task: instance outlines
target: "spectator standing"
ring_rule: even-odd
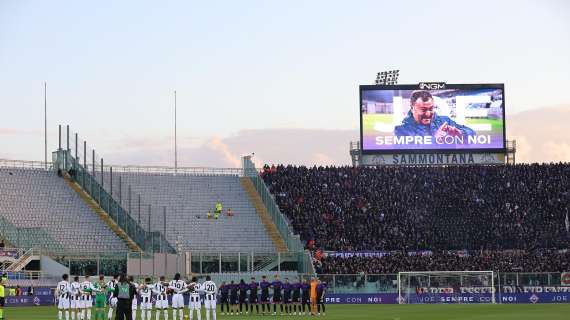
[[[215,205],[215,214],[219,216],[221,213],[222,215],[223,208],[222,204],[220,200],[218,200]]]

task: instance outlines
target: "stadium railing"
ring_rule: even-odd
[[[43,169],[52,170],[53,168],[53,163],[49,162],[37,161],[15,160],[5,159],[0,159],[0,168],[10,168],[33,169]]]
[[[163,166],[149,166],[127,165],[104,165],[104,171],[108,172],[111,167],[114,172],[133,173],[146,173],[172,175],[176,174],[191,175],[230,175],[243,176],[243,169],[239,168],[219,168],[197,167],[178,167],[178,168]]]
[[[34,249],[34,254],[40,256],[49,256],[57,262],[70,269],[70,274],[81,276],[87,274],[93,275],[97,274],[112,275],[119,274],[127,272],[127,259],[128,253],[121,252],[99,251],[82,251],[80,252],[65,250]]]
[[[10,280],[36,280],[44,278],[46,276],[40,271],[29,271],[23,270],[25,271],[11,272],[6,271],[4,272],[7,276],[9,281]]]
[[[9,266],[15,263],[19,258],[27,255],[38,257],[47,256],[64,266],[70,269],[70,274],[76,275],[97,274],[113,275],[127,272],[127,253],[120,253],[105,251],[85,251],[77,252],[64,249],[46,248],[27,248],[6,248],[0,251],[0,257],[5,256],[2,252],[16,253],[9,256],[15,258],[0,264],[0,274],[4,271],[9,271]],[[33,279],[50,277],[41,271],[29,271],[23,270],[10,273],[11,274],[17,274],[19,279]]]
[[[305,252],[277,252],[273,253],[261,252],[233,252],[189,251],[166,257],[161,254],[153,254],[134,252],[129,253],[129,266],[133,268],[130,272],[137,275],[141,274],[154,276],[164,271],[160,271],[168,263],[168,273],[195,274],[218,273],[266,272],[270,270],[277,272],[299,272],[303,273],[303,270],[310,270],[310,266],[300,266],[299,258]]]
[[[71,150],[58,150],[54,155],[54,162],[57,168],[69,172],[73,169],[73,174],[70,174],[71,179],[79,185],[110,217],[143,251],[160,252],[175,252],[175,250],[166,239],[162,233],[158,231],[147,231],[135,220],[131,216],[119,203],[118,201],[105,190],[89,170],[85,169],[71,154]]]
[[[284,240],[288,248],[289,252],[298,253],[299,262],[302,268],[300,272],[307,273],[315,273],[314,267],[312,263],[312,257],[308,251],[304,251],[304,247],[299,236],[293,232],[293,228],[289,225],[288,221],[280,210],[272,195],[262,179],[259,175],[259,171],[255,166],[249,155],[242,158],[243,175],[251,180],[261,198],[263,203],[277,228],[281,236]]]
[[[61,244],[44,230],[36,227],[17,227],[5,218],[0,216],[0,235],[15,247],[22,248],[41,248],[55,250],[61,249],[63,248]]]

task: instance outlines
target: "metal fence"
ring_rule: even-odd
[[[49,170],[53,169],[53,164],[50,162],[37,161],[17,160],[4,159],[0,159],[0,168],[10,168],[33,169],[45,169]]]
[[[243,158],[243,167],[245,176],[250,178],[262,200],[272,219],[290,251],[294,252],[298,251],[302,251],[304,247],[300,240],[299,235],[294,234],[293,229],[289,224],[286,218],[281,212],[272,195],[266,186],[263,180],[259,175],[259,172],[251,160],[251,157],[247,156]]]
[[[320,274],[319,279],[327,283],[327,289],[329,293],[398,293],[398,274]],[[516,292],[522,290],[526,287],[557,287],[561,286],[561,273],[512,273],[494,272],[494,281],[497,292]]]
[[[64,249],[52,236],[43,229],[38,227],[18,227],[5,218],[0,215],[0,235],[13,246],[20,248],[40,248],[54,250]]]
[[[108,276],[124,273],[136,276],[157,276],[164,275],[171,278],[176,272],[187,275],[194,274],[227,273],[280,272],[295,272],[304,273],[310,270],[311,266],[301,264],[310,262],[303,258],[304,252],[287,253],[245,252],[201,252],[197,251],[168,254],[136,252],[125,253],[103,252],[74,252],[66,250],[56,250],[43,248],[29,249],[9,248],[5,251],[11,253],[10,257],[16,261],[26,253],[35,256],[48,256],[64,266],[69,267],[71,275],[83,276],[87,274],[93,275],[102,274]],[[0,263],[0,271],[6,266]]]
[[[85,139],[82,144],[79,135],[76,133],[70,137],[71,130],[69,126],[66,127],[65,149],[62,148],[61,129],[60,125],[60,132],[59,147],[57,151],[53,152],[52,157],[55,169],[61,170],[67,172],[73,181],[77,183],[110,217],[112,221],[118,225],[142,250],[156,252],[174,252],[174,249],[161,232],[143,228],[141,222],[134,219],[129,211],[125,209],[115,197],[104,188],[103,172],[104,166],[103,159],[99,157],[93,148],[88,148]],[[88,165],[87,158],[91,158],[89,162],[91,166]],[[88,152],[90,149],[90,157]],[[96,176],[100,176],[99,180]]]
[[[284,215],[280,210],[273,196],[265,184],[250,156],[244,156],[242,159],[242,163],[244,174],[244,176],[248,177],[252,182],[272,220],[286,244],[289,252],[303,252],[304,248],[299,235],[294,233],[293,229]],[[312,258],[310,252],[306,251],[301,255],[299,256],[301,265],[306,268],[299,270],[304,273],[315,274],[315,270],[312,262]]]
[[[70,268],[70,274],[83,276],[87,274],[94,275],[98,274],[113,275],[127,272],[127,253],[119,253],[104,251],[93,251],[75,252],[63,249],[51,248],[44,248],[36,247],[31,249],[28,247],[24,248],[6,248],[2,251],[13,253],[10,257],[14,259],[13,263],[17,263],[19,259],[25,256],[36,256],[38,257],[47,256],[64,266]],[[23,270],[15,272],[19,274],[43,275],[43,271],[29,271]],[[0,266],[0,273],[6,270],[11,263],[3,262]]]
[[[266,271],[283,272],[310,272],[312,266],[306,265],[312,263],[304,258],[305,252],[270,253],[264,252],[259,253],[255,252],[210,252],[188,251],[175,254],[166,254],[130,253],[128,260],[128,274],[156,276],[161,274],[166,275],[172,275],[176,273],[187,274],[232,273],[246,273]]]
[[[152,174],[177,175],[230,175],[243,176],[243,168],[220,168],[198,167],[179,167],[177,168],[165,166],[148,166],[126,165],[104,165],[104,171],[108,172],[111,167],[114,172],[131,173],[148,173]]]

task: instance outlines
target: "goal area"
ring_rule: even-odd
[[[416,271],[412,272],[399,272],[397,280],[398,282],[398,300],[400,304],[462,304],[485,303],[495,303],[495,291],[494,275],[493,271]]]

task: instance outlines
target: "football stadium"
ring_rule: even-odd
[[[368,4],[371,12],[350,11],[360,19],[346,17],[347,6],[291,3],[291,9],[267,3],[247,6],[178,3],[173,7],[105,3],[95,6],[8,2],[0,5],[0,47],[32,48],[13,33],[22,29],[22,39],[52,35],[55,43],[22,55],[0,49],[0,87],[0,107],[6,116],[0,122],[0,320],[92,320],[340,319],[441,320],[446,319],[491,320],[570,319],[570,153],[558,148],[543,161],[532,161],[530,144],[541,126],[555,128],[552,120],[523,130],[528,136],[510,133],[525,117],[510,116],[528,93],[519,82],[494,74],[500,81],[480,81],[477,69],[453,74],[453,67],[441,65],[442,77],[476,80],[427,82],[423,73],[412,73],[415,56],[396,54],[403,69],[373,70],[371,79],[352,78],[312,101],[328,101],[326,108],[312,110],[311,103],[285,110],[270,87],[283,85],[284,74],[265,79],[266,67],[286,69],[292,56],[271,56],[273,36],[258,34],[260,23],[283,37],[276,41],[308,55],[312,47],[324,52],[329,47],[306,34],[326,36],[327,15],[347,20],[351,31],[379,6],[409,12],[413,9],[403,4]],[[192,78],[192,90],[169,89],[163,110],[155,106],[146,84],[161,91],[160,70],[182,61],[182,53],[194,52],[195,44],[171,43],[176,54],[160,56],[151,50],[172,30],[176,38],[208,25],[214,38],[230,33],[238,37],[231,45],[197,37],[212,51],[195,53],[197,76],[174,67],[167,77]],[[231,132],[262,126],[279,128],[294,111],[293,119],[348,124],[350,139],[334,138],[331,144],[343,146],[341,159],[334,159],[316,133],[290,144],[274,138],[270,130],[261,138]],[[221,70],[207,61],[229,56],[223,50],[243,56],[227,65],[241,65],[253,73],[228,76],[223,87],[202,75]],[[553,0],[520,9],[549,13],[537,19],[560,19],[561,34],[570,35],[570,27],[562,12],[570,6]],[[36,63],[27,58],[45,53],[53,59],[60,46],[70,53],[53,73],[20,66]],[[307,94],[306,88],[292,83],[312,75],[297,65],[286,72],[291,86],[278,89],[290,96]],[[195,91],[209,104],[194,110],[179,102],[180,94]],[[26,94],[25,73],[35,87],[46,72],[56,97],[51,100],[47,82],[41,81],[41,94]],[[235,92],[253,90],[246,77],[268,86],[241,100]],[[118,89],[132,71],[138,74],[134,91]],[[285,16],[305,26],[282,29],[272,26]],[[211,131],[217,131],[206,147],[195,147],[198,137]],[[404,48],[411,31],[400,30],[394,46]],[[452,7],[444,12],[469,17],[469,10]],[[113,56],[100,65],[93,52],[107,55],[110,49]],[[227,145],[241,138],[248,141],[238,151]],[[563,145],[568,146],[568,136],[552,129]],[[483,30],[470,25],[471,41]],[[352,98],[348,106],[329,101],[334,99]],[[350,39],[360,46],[372,45],[368,39]],[[27,11],[31,17],[50,16],[28,24]],[[165,139],[153,139],[161,130],[169,132]],[[492,3],[496,13],[511,9]],[[247,102],[264,106],[263,112],[249,107]],[[88,107],[105,101],[101,109]],[[348,54],[358,61],[358,50]],[[311,95],[324,93],[317,86]],[[138,27],[114,28],[132,23]],[[132,35],[141,42],[124,40]],[[455,37],[438,35],[448,42]],[[84,76],[84,67],[95,68]],[[175,81],[173,86],[191,85]],[[379,51],[383,58],[393,54]],[[300,136],[279,137],[294,140]]]

